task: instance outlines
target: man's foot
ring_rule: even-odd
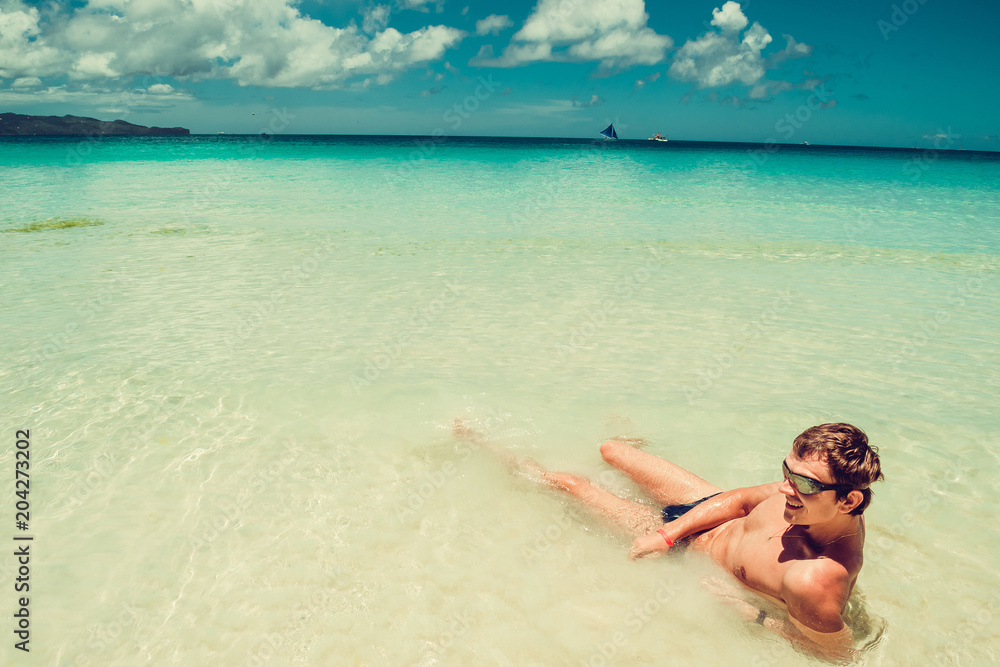
[[[452,432],[455,437],[464,440],[480,444],[486,440],[483,434],[467,425],[464,419],[456,417],[453,421]]]
[[[527,477],[536,481],[542,481],[547,471],[536,461],[529,457],[521,457],[506,449],[490,443],[482,433],[468,426],[462,418],[454,418],[452,430],[455,437],[472,443],[481,448],[487,450],[496,456],[509,472]]]

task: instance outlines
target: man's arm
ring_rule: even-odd
[[[787,606],[791,625],[812,644],[811,648],[822,657],[843,659],[850,655],[853,642],[853,633],[843,622],[842,613],[850,592],[850,573],[839,563],[829,558],[810,562],[808,567],[802,566],[790,569],[783,582],[782,597]]]
[[[733,519],[744,517],[761,502],[777,493],[781,483],[776,482],[758,486],[741,488],[723,492],[703,502],[675,520],[664,525],[662,529],[670,540],[675,542],[691,535],[711,529]],[[660,533],[655,532],[635,539],[629,554],[630,558],[635,559],[669,549],[668,543]]]
[[[805,626],[790,615],[787,621],[779,617],[761,613],[761,609],[743,600],[732,604],[748,622],[755,622],[804,650],[824,659],[842,662],[853,658],[853,634],[850,628],[841,622],[841,629],[836,632],[817,632]]]
[[[829,632],[819,632],[805,625],[795,617],[790,615],[785,619],[783,613],[777,616],[766,613],[759,607],[747,601],[733,583],[710,577],[702,580],[708,589],[725,601],[748,622],[755,622],[804,650],[828,660],[843,661],[853,657],[853,632],[843,623],[839,612],[835,614],[835,618],[828,618],[826,629],[831,629],[837,622],[841,626],[839,631]],[[805,610],[797,609],[798,613],[805,613]]]

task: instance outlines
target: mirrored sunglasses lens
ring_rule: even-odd
[[[810,479],[791,472],[787,467],[787,463],[783,462],[782,467],[784,477],[789,480],[799,493],[805,495],[812,495],[821,491],[822,489],[818,487],[814,481]]]
[[[799,492],[805,495],[812,495],[819,492],[821,489],[817,487],[815,483],[810,479],[793,474],[793,481]]]

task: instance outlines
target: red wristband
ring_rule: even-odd
[[[662,527],[655,532],[659,533],[663,537],[669,547],[673,547],[674,543],[667,535]]]

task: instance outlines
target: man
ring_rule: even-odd
[[[607,440],[601,447],[602,458],[634,479],[653,498],[666,507],[661,511],[617,497],[579,476],[536,469],[546,483],[570,493],[597,514],[636,537],[629,555],[633,560],[687,547],[707,554],[735,576],[739,582],[787,611],[789,622],[742,601],[738,602],[747,617],[828,658],[845,658],[851,653],[852,634],[841,618],[862,566],[865,529],[862,513],[871,500],[870,484],[883,478],[876,448],[870,447],[863,431],[849,424],[839,423],[811,427],[795,438],[792,449],[782,464],[784,481],[725,491],[680,467],[637,448],[628,439]]]

